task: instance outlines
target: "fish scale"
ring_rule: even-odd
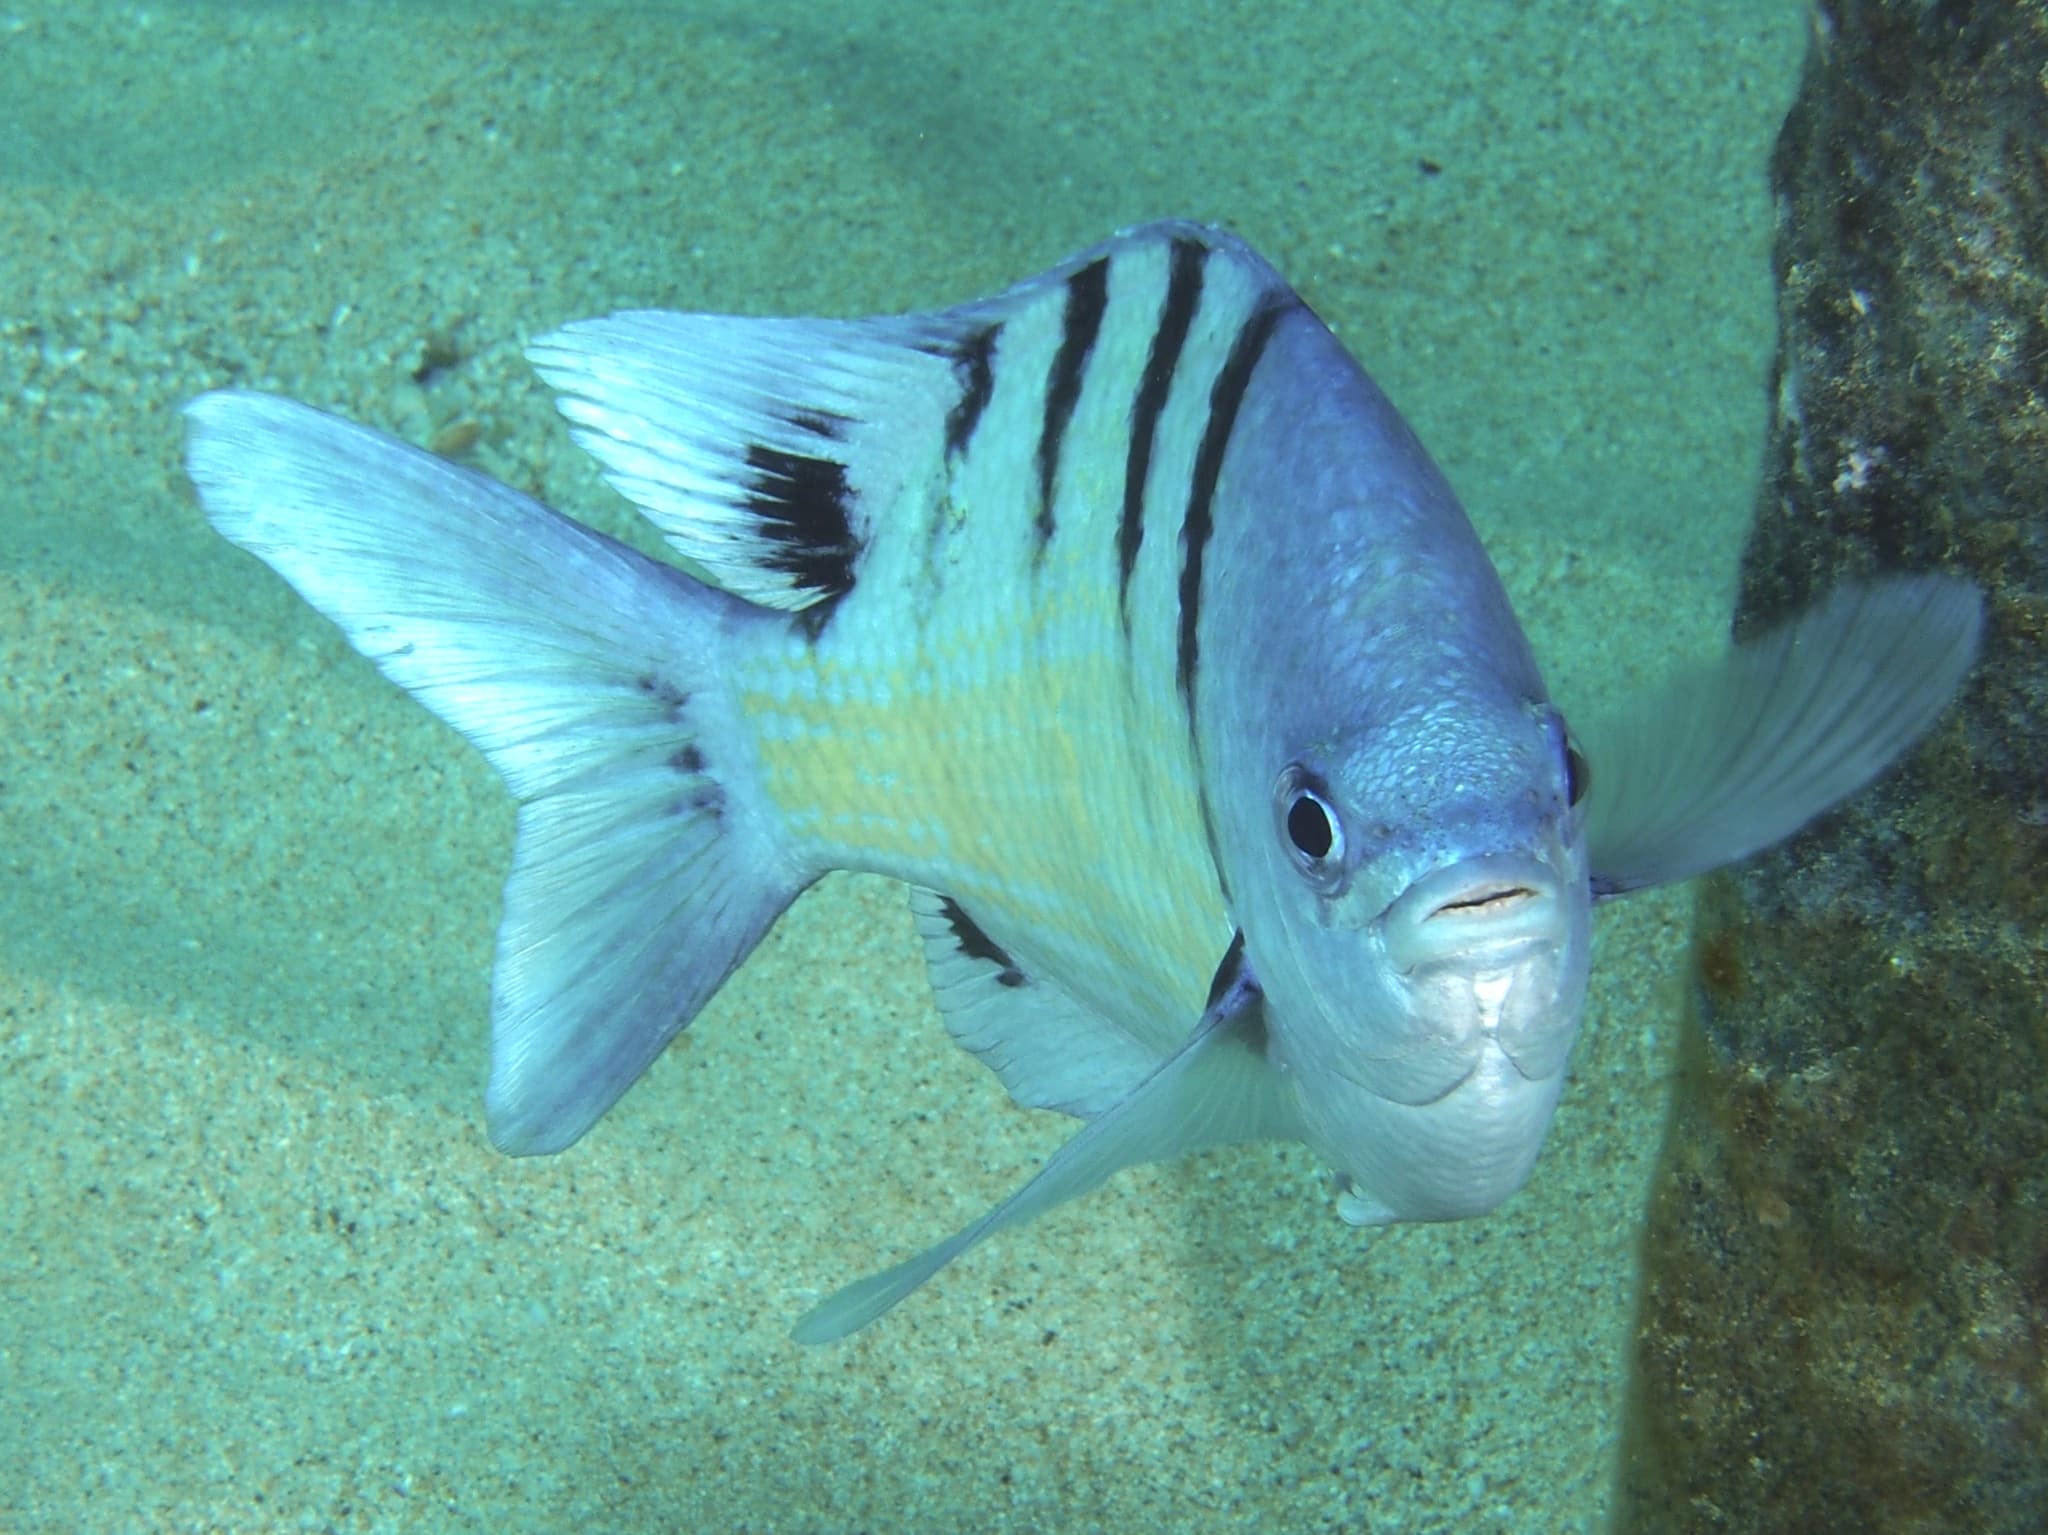
[[[888,708],[856,701],[829,709],[809,687],[780,707],[769,702],[777,690],[740,684],[743,713],[794,712],[803,727],[793,738],[764,742],[760,749],[768,792],[780,805],[805,807],[800,824],[818,826],[819,857],[837,866],[872,870],[947,891],[1011,952],[1027,959],[1056,944],[1066,952],[1056,973],[1114,1008],[1118,1020],[1153,1016],[1158,988],[1198,1001],[1215,963],[1218,933],[1228,940],[1188,778],[1185,725],[1158,707],[1136,709],[1113,645],[1051,667],[1039,660],[1031,631],[1041,614],[1012,613],[1009,642],[975,645],[973,666],[946,667],[943,617],[926,629],[934,648],[908,664],[929,666],[931,692],[912,694],[903,659],[878,646],[860,657],[888,682],[892,703]],[[1120,975],[1115,962],[1094,974],[1098,936],[1145,933],[1144,963]],[[1156,742],[1145,792],[1135,754],[1077,751],[1073,742],[1091,737]],[[938,848],[911,833],[916,825],[946,828]],[[1097,610],[1097,627],[1114,624],[1113,592]],[[864,644],[834,629],[832,653]],[[1180,892],[1164,912],[1154,892]],[[1092,876],[1077,886],[1076,867]]]
[[[1143,246],[1109,262],[1107,307],[1063,438],[1049,545],[1035,555],[1036,480],[1017,471],[1015,443],[1032,434],[1005,421],[1037,422],[1069,302],[1062,286],[1004,317],[992,395],[966,456],[924,504],[891,507],[868,558],[875,573],[840,603],[811,656],[789,658],[809,703],[798,732],[761,748],[768,792],[821,838],[820,860],[928,884],[954,895],[999,944],[1146,1042],[1163,1050],[1161,997],[1174,1013],[1197,1009],[1230,929],[1201,822],[1185,705],[1171,690],[1178,622],[1179,514],[1206,410],[1200,375],[1184,378],[1160,433],[1147,508],[1163,507],[1164,527],[1150,526],[1132,582],[1140,600],[1129,635],[1121,634],[1116,549],[1128,425],[1149,350],[1150,324],[1123,323],[1134,309],[1149,321],[1164,301],[1168,250]],[[900,698],[908,669],[921,667],[935,691],[913,716],[819,703],[818,673],[879,677]],[[1220,292],[1197,321],[1188,354],[1227,349],[1252,295]],[[948,566],[980,578],[902,583],[886,579],[895,549],[936,541]],[[742,714],[767,718],[782,687],[752,688],[742,679]],[[938,858],[914,827],[953,828]]]
[[[1089,1191],[1123,1167],[1241,1140],[1305,1142],[1339,1173],[1338,1213],[1355,1224],[1463,1218],[1495,1208],[1529,1177],[1559,1098],[1585,995],[1592,903],[1754,852],[1870,780],[1933,723],[1975,656],[1982,604],[1969,583],[1928,573],[1847,586],[1792,623],[1572,731],[1549,699],[1505,592],[1452,491],[1388,400],[1270,267],[1233,237],[1188,223],[1135,229],[992,298],[930,313],[843,322],[634,312],[569,324],[529,349],[578,440],[704,580],[638,554],[469,469],[291,401],[231,391],[193,402],[187,465],[213,525],[281,573],[379,668],[476,744],[520,801],[492,992],[491,1137],[508,1152],[554,1152],[582,1135],[695,1016],[805,886],[837,867],[904,879],[945,1027],[1021,1104],[1069,1112],[1083,1123],[1025,1184],[962,1231],[819,1302],[794,1331],[814,1343],[863,1328],[987,1235]]]

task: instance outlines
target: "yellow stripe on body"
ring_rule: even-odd
[[[1132,416],[1169,281],[1170,252],[1164,244],[1123,252],[1110,270],[1106,311],[1060,446],[1052,517],[1037,502],[1049,382],[1066,335],[1066,289],[1047,285],[1005,314],[993,359],[995,385],[963,457],[897,465],[903,497],[878,518],[857,578],[813,648],[800,640],[746,662],[737,681],[740,709],[755,722],[765,790],[822,864],[891,873],[950,896],[1034,978],[1052,983],[1162,1055],[1194,1026],[1232,932],[1208,846],[1183,700],[1176,684],[1181,522],[1214,381],[1253,299],[1214,267],[1152,448],[1144,537],[1129,589],[1130,638],[1118,610],[1118,544]]]
[[[1173,688],[1133,685],[1112,586],[1074,566],[1079,541],[1054,540],[1041,571],[1006,582],[954,582],[925,621],[884,615],[888,594],[852,593],[814,650],[799,643],[748,661],[735,681],[739,708],[755,729],[762,784],[790,828],[827,865],[883,872],[949,894],[1025,968],[1164,1052],[1193,1026],[1230,933],[1200,817],[1185,718]]]

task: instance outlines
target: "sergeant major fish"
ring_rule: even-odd
[[[273,567],[378,667],[482,750],[520,804],[497,952],[488,1112],[493,1141],[511,1153],[555,1152],[579,1138],[689,1022],[803,889],[831,869],[872,870],[906,882],[944,1023],[1021,1104],[1063,1110],[1084,1124],[1008,1201],[931,1250],[828,1297],[797,1324],[805,1342],[867,1325],[967,1247],[1135,1164],[1237,1140],[1303,1141],[1338,1171],[1342,1217],[1362,1225],[1486,1213],[1528,1178],[1558,1101],[1587,986],[1589,906],[1630,889],[1694,874],[1772,843],[1871,778],[1935,719],[1973,659],[1981,605],[1970,585],[1933,575],[1840,591],[1794,625],[1672,682],[1580,741],[1551,702],[1501,583],[1452,491],[1391,404],[1277,272],[1234,237],[1187,223],[1134,229],[992,298],[939,312],[850,321],[631,312],[566,326],[529,349],[580,441],[698,574],[653,561],[481,475],[298,403],[246,392],[211,393],[189,405],[189,471],[214,527]]]

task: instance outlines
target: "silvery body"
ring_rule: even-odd
[[[1584,1002],[1591,904],[1752,852],[1869,780],[1934,720],[1975,653],[1979,600],[1963,582],[1926,575],[1849,587],[1767,639],[1682,675],[1575,739],[1551,701],[1500,583],[1452,492],[1395,410],[1292,289],[1242,243],[1197,225],[1135,229],[995,298],[927,314],[836,322],[636,312],[570,325],[530,349],[577,435],[689,567],[654,562],[482,476],[290,400],[226,392],[193,403],[188,466],[213,524],[278,570],[370,659],[483,750],[521,804],[493,990],[492,1138],[511,1152],[555,1151],[581,1135],[691,1019],[803,888],[836,867],[905,881],[946,1027],[1024,1104],[1075,1114],[1082,1129],[1014,1196],[947,1241],[821,1302],[797,1328],[811,1342],[864,1326],[971,1244],[1131,1165],[1233,1140],[1298,1139],[1339,1173],[1341,1213],[1357,1224],[1467,1217],[1492,1209],[1528,1178],[1553,1115]]]

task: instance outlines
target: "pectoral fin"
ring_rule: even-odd
[[[1586,830],[1595,896],[1607,896],[1700,873],[1769,846],[1872,780],[1926,731],[1946,706],[1974,660],[1983,618],[1977,588],[1952,576],[1922,575],[1841,588],[1806,614],[1707,666],[1688,670],[1610,719],[1577,732],[1594,775],[1586,806]]]
[[[954,1236],[899,1265],[845,1287],[811,1309],[792,1329],[795,1340],[809,1344],[840,1339],[871,1323],[956,1258],[1000,1228],[1023,1223],[1055,1205],[1091,1191],[1120,1169],[1227,1142],[1293,1136],[1292,1114],[1282,1085],[1263,1060],[1261,995],[1244,959],[1242,937],[1234,941],[1217,974],[1208,1008],[1185,1042],[1119,1101],[1085,1124],[1013,1195]]]

